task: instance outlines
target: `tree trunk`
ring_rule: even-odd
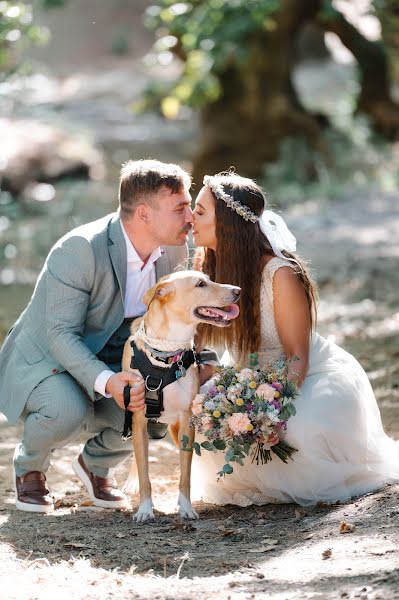
[[[324,29],[335,33],[354,56],[359,65],[361,90],[358,98],[356,112],[362,112],[368,115],[375,130],[389,140],[395,139],[399,131],[399,106],[391,99],[389,65],[386,49],[382,42],[373,42],[368,40],[351,24],[345,18],[340,12],[335,11],[327,16],[318,17],[318,21]]]
[[[302,105],[292,83],[291,76],[296,60],[296,42],[299,34],[307,23],[314,23],[326,30],[336,33],[346,47],[351,51],[358,62],[361,79],[361,88],[356,111],[368,114],[374,129],[388,139],[394,139],[399,131],[399,107],[392,99],[390,93],[390,80],[387,55],[383,43],[369,41],[336,10],[322,11],[322,0],[281,0],[281,7],[275,15],[273,29],[256,35],[249,43],[249,57],[245,64],[240,66],[235,64],[219,75],[222,91],[221,98],[205,107],[200,113],[200,144],[194,163],[194,181],[200,183],[205,173],[211,174],[234,166],[241,174],[256,178],[261,175],[264,165],[277,159],[281,141],[286,138],[302,137],[329,162],[330,157],[320,138],[321,119],[307,112]]]
[[[264,164],[277,159],[281,140],[293,136],[304,136],[312,146],[322,150],[319,135],[319,125],[316,119],[304,109],[292,84],[291,75],[295,59],[295,38],[308,16],[316,10],[318,3],[311,0],[285,0],[281,9],[276,17],[274,30],[260,34],[249,43],[249,58],[242,67],[233,66],[220,75],[222,94],[218,101],[207,106],[200,113],[200,146],[194,161],[193,177],[195,182],[200,183],[204,174],[212,174],[234,166],[240,174],[255,178],[261,175]]]

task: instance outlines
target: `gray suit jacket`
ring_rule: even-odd
[[[127,266],[126,244],[122,232],[118,213],[113,213],[99,220],[76,228],[59,240],[51,250],[40,274],[30,302],[9,333],[0,352],[0,411],[4,413],[10,422],[16,422],[21,414],[31,392],[39,382],[62,371],[68,371],[94,401],[98,395],[93,390],[96,378],[108,366],[96,357],[113,333],[121,324],[124,318],[124,296]],[[164,247],[162,255],[155,263],[157,279],[173,271],[180,265],[185,266],[187,255],[187,246]]]

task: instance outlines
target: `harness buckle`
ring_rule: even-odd
[[[153,392],[157,392],[161,387],[163,382],[163,379],[161,379],[157,387],[156,388],[152,388],[148,387],[148,380],[150,376],[151,375],[147,375],[146,379],[145,380],[145,388],[149,391]]]

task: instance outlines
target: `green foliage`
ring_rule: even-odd
[[[41,7],[46,9],[61,6],[65,0],[38,0],[30,2],[15,2],[4,0],[0,0],[0,78],[4,78],[15,72],[20,67],[19,56],[19,51],[24,47],[30,44],[37,44],[46,43],[49,38],[49,33],[47,29],[39,26],[34,23],[34,10]]]
[[[161,0],[158,4],[148,8],[146,15],[146,23],[148,27],[157,31],[158,39],[154,46],[154,51],[161,63],[170,53],[174,53],[184,61],[183,73],[162,104],[163,113],[168,117],[175,117],[182,103],[195,108],[199,108],[218,99],[222,91],[219,76],[233,66],[245,64],[249,56],[250,40],[259,35],[266,35],[277,27],[273,17],[281,4],[280,0],[232,0],[228,3],[222,0],[175,2],[171,0]]]
[[[331,119],[333,127],[322,132],[321,137],[324,144],[329,149],[329,163],[319,154],[309,146],[303,138],[285,138],[280,144],[280,151],[278,160],[265,166],[261,182],[267,193],[269,206],[285,208],[291,205],[308,201],[320,202],[332,199],[350,199],[354,192],[358,194],[373,187],[378,188],[386,192],[392,192],[398,189],[399,177],[395,148],[374,134],[368,121],[364,116],[352,116],[352,103],[345,103],[345,107],[337,108]]]
[[[397,0],[374,0],[372,4],[375,12],[380,21],[382,30],[382,37],[387,49],[391,62],[393,74],[398,82],[399,80],[399,6]]]

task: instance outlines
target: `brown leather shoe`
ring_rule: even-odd
[[[84,462],[81,454],[72,464],[73,469],[75,473],[85,486],[90,498],[95,506],[106,508],[124,508],[128,506],[128,501],[126,496],[120,491],[114,478],[105,478],[96,476],[89,471]]]
[[[54,503],[49,491],[46,486],[46,478],[43,472],[37,471],[30,472],[20,477],[16,476],[14,469],[15,504],[16,508],[22,511],[48,513],[54,511]]]

